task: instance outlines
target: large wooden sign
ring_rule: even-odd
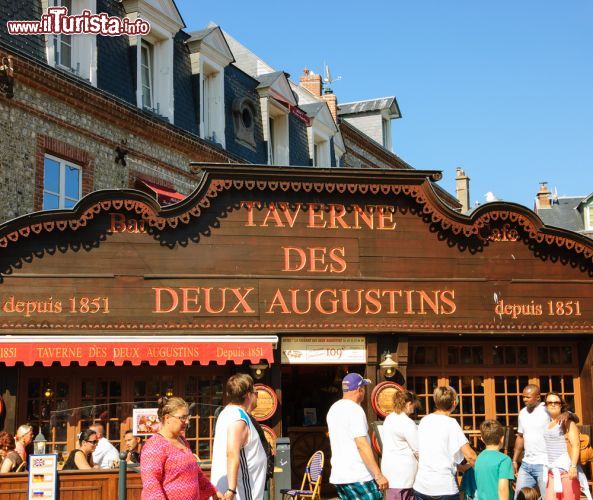
[[[520,206],[501,202],[485,205],[467,217],[450,210],[437,197],[431,184],[438,174],[422,171],[323,170],[310,168],[264,168],[244,166],[211,166],[196,173],[202,175],[199,187],[187,200],[162,210],[147,195],[134,191],[94,192],[80,202],[76,209],[29,215],[0,226],[0,331],[15,333],[30,331],[90,332],[265,332],[367,332],[371,331],[537,333],[589,333],[593,327],[593,243],[581,235],[543,226],[535,214]]]

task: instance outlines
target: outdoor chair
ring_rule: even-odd
[[[320,489],[323,472],[324,462],[324,453],[318,449],[310,458],[307,464],[300,489],[284,489],[280,490],[283,499],[292,498],[296,500],[308,499],[315,500],[315,499],[320,500]]]

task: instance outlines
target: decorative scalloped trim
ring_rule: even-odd
[[[202,209],[210,207],[211,201],[224,191],[232,189],[264,190],[301,191],[308,193],[334,192],[356,194],[403,194],[412,198],[422,207],[422,213],[430,218],[433,223],[438,224],[445,230],[450,230],[456,235],[462,234],[467,237],[476,236],[495,241],[516,241],[519,235],[512,226],[520,226],[535,242],[562,247],[582,255],[587,259],[593,261],[593,248],[564,236],[542,233],[528,216],[511,210],[490,210],[478,216],[475,220],[461,221],[441,210],[441,201],[427,190],[428,182],[418,185],[310,182],[294,181],[226,179],[212,179],[202,198],[193,206],[181,214],[165,217],[160,216],[154,209],[144,202],[127,199],[116,199],[100,201],[86,210],[78,220],[74,219],[47,221],[26,226],[0,237],[0,248],[5,248],[11,243],[15,243],[21,238],[28,238],[32,233],[38,234],[43,230],[51,232],[56,228],[62,231],[68,228],[75,230],[83,227],[99,213],[103,211],[126,209],[137,213],[152,227],[162,231],[166,227],[175,228],[181,224],[189,224],[192,217],[199,217]],[[504,239],[500,229],[494,227],[488,235],[480,236],[480,230],[487,228],[488,223],[500,221],[509,221],[503,225],[507,232],[512,231],[512,237]]]
[[[539,333],[563,331],[569,333],[589,333],[593,327],[593,321],[563,323],[557,322],[500,324],[502,323],[482,322],[471,323],[457,320],[439,322],[433,321],[386,320],[363,321],[354,319],[350,321],[332,321],[322,322],[318,320],[283,321],[265,321],[257,320],[251,321],[239,320],[226,322],[209,320],[181,322],[181,321],[132,323],[121,322],[111,323],[66,323],[34,322],[0,323],[0,330],[12,329],[17,330],[105,330],[128,331],[186,330],[190,329],[209,330],[273,330],[328,329],[376,329],[395,328],[403,330],[424,331],[428,332],[439,331],[465,332],[506,331],[519,331],[527,333]]]

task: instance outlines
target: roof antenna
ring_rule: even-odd
[[[328,94],[332,94],[333,92],[331,85],[333,82],[341,80],[342,78],[341,76],[335,77],[337,78],[332,78],[330,70],[329,65],[324,62],[324,75],[325,75],[323,79],[324,87],[324,93]]]

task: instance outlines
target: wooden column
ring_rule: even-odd
[[[399,383],[403,382],[402,385],[407,386],[407,369],[408,361],[409,343],[407,335],[400,335],[398,338],[397,351],[395,356],[392,358],[398,362],[398,366],[397,370],[401,376],[403,380],[397,382]]]
[[[378,351],[378,339],[376,335],[368,335],[366,338],[367,360],[367,364],[365,373],[365,377],[371,380],[371,383],[367,390],[367,396],[363,404],[363,409],[364,407],[369,422],[377,420],[377,417],[372,407],[371,402],[370,395],[373,389],[379,381],[378,366],[380,359]]]
[[[581,340],[578,344],[580,379],[581,394],[580,396],[582,407],[582,424],[590,424],[593,420],[593,345],[590,339],[586,340]]]

